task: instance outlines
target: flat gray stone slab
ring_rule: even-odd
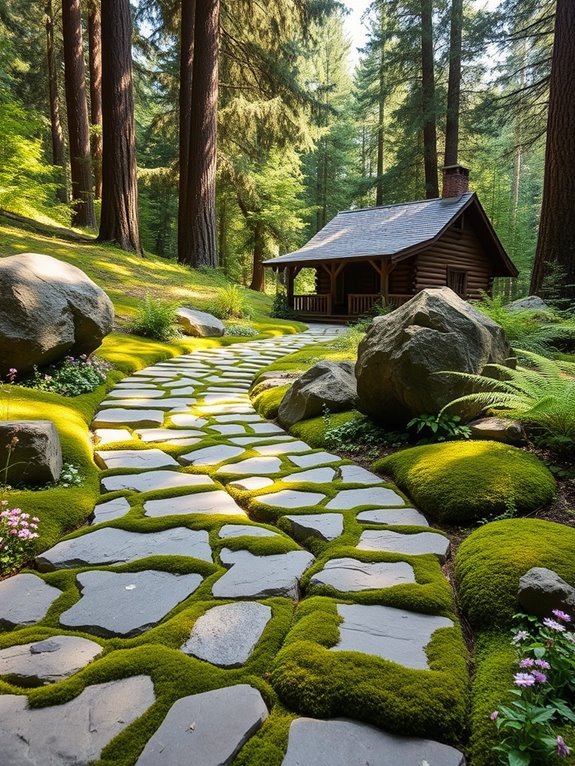
[[[343,515],[336,513],[289,515],[283,517],[290,522],[291,530],[292,534],[296,539],[303,540],[311,536],[316,537],[325,541],[330,541],[335,539],[343,533]]]
[[[428,522],[420,512],[413,508],[405,507],[406,508],[386,509],[380,509],[364,511],[357,514],[357,521],[364,523],[388,525],[391,526],[429,526]]]
[[[246,663],[254,649],[272,615],[271,607],[255,602],[244,601],[213,607],[203,614],[195,623],[189,638],[181,648],[183,652],[218,666],[229,667],[240,667]]]
[[[327,452],[312,452],[308,454],[296,455],[288,455],[291,462],[301,468],[308,468],[340,461],[342,459],[338,456]]]
[[[148,742],[135,766],[229,766],[242,747],[261,726],[268,716],[268,711],[259,691],[247,685],[236,685],[182,698],[175,702],[157,731]]]
[[[161,471],[152,471],[140,474],[133,474],[116,476],[102,477],[101,484],[105,491],[128,490],[138,492],[162,491],[169,489],[183,489],[192,487],[209,486],[214,484],[213,480],[208,475],[192,474],[167,470]]]
[[[276,425],[272,423],[262,422],[264,423],[254,423],[251,427],[255,434],[284,434],[286,433],[283,429]]]
[[[363,550],[392,552],[413,555],[433,554],[437,556],[443,561],[447,554],[450,543],[449,538],[435,532],[425,532],[410,534],[404,534],[388,530],[364,530],[356,549]]]
[[[134,438],[128,429],[122,428],[114,429],[113,427],[108,429],[95,429],[96,445],[97,449],[112,443],[129,441]]]
[[[357,465],[344,465],[340,467],[341,479],[343,483],[366,484],[372,485],[383,483],[383,479],[375,474]]]
[[[172,414],[168,417],[173,425],[178,427],[199,429],[207,424],[207,420],[198,416],[184,413],[182,414]]]
[[[387,563],[382,562],[372,563],[365,563],[353,558],[341,558],[328,561],[323,570],[313,575],[310,581],[310,585],[327,585],[343,592],[354,592],[391,587],[402,584],[416,583],[413,567],[405,562]]]
[[[288,435],[279,436],[251,435],[252,436],[234,437],[229,438],[229,441],[234,444],[242,446],[249,446],[271,444],[292,441],[292,437]]]
[[[366,724],[344,719],[322,720],[299,718],[292,722],[289,733],[287,753],[281,766],[465,766],[465,759],[462,753],[451,747],[431,740],[393,736]]]
[[[124,497],[121,497],[102,503],[97,504],[94,509],[91,524],[98,524],[122,517],[130,511],[130,504]]]
[[[429,669],[425,649],[437,629],[453,627],[453,622],[449,619],[442,617],[417,613],[386,606],[374,606],[337,604],[337,611],[343,622],[339,625],[340,637],[339,643],[330,650],[335,651],[355,651],[378,656],[410,668],[419,669]]]
[[[109,527],[97,530],[75,538],[62,541],[36,558],[37,564],[42,571],[95,565],[106,565],[130,562],[150,556],[188,556],[211,562],[212,557],[208,539],[208,533],[204,530],[190,530],[183,526],[157,532],[145,533],[133,532]]]
[[[238,457],[244,453],[244,448],[225,445],[217,445],[192,451],[181,456],[180,459],[181,463],[197,466],[203,466],[216,465],[222,462]]]
[[[253,457],[235,463],[227,464],[219,469],[218,473],[234,475],[267,474],[274,474],[280,472],[281,468],[281,462],[279,458],[275,457]]]
[[[325,499],[325,495],[321,493],[307,492],[295,490],[281,490],[277,492],[263,495],[256,497],[257,502],[267,505],[282,508],[302,508],[308,506],[313,506]]]
[[[148,387],[139,389],[133,388],[126,388],[122,387],[113,389],[106,395],[110,398],[119,399],[123,398],[128,399],[152,399],[161,398],[166,395],[163,390],[152,387],[153,388]]]
[[[100,451],[95,453],[95,461],[102,469],[122,469],[145,470],[173,467],[180,467],[174,458],[160,450],[156,449],[147,449],[145,450],[114,450]]]
[[[202,438],[205,437],[205,432],[195,429],[179,429],[157,428],[151,429],[140,429],[136,432],[143,442],[167,442],[175,440],[179,440],[196,437]]]
[[[139,634],[157,625],[174,607],[194,593],[203,580],[200,574],[178,575],[162,571],[146,570],[133,573],[120,573],[104,571],[88,571],[77,574],[77,578],[82,594],[81,599],[61,615],[60,624],[65,627],[83,630],[102,637],[117,636],[127,637]]]
[[[265,537],[278,536],[278,533],[268,529],[254,525],[242,524],[226,524],[220,528],[218,536],[220,538],[230,538],[242,536],[261,537]]]
[[[245,423],[264,422],[260,416],[256,414],[249,414],[244,416],[231,414],[215,415],[213,421],[220,423]]]
[[[312,448],[304,442],[297,440],[293,440],[293,441],[269,444],[264,445],[254,448],[256,452],[262,455],[277,455],[291,453],[309,452]]]
[[[21,573],[0,582],[0,627],[10,629],[20,625],[31,625],[41,621],[54,601],[62,595],[62,591],[46,583],[39,577],[33,574]]]
[[[296,551],[268,556],[256,556],[245,550],[233,551],[225,548],[220,551],[220,559],[223,565],[232,567],[213,585],[212,592],[215,597],[223,598],[250,597],[256,598],[279,595],[297,599],[299,592],[299,578],[314,561],[314,556],[306,551]]]
[[[245,428],[239,424],[217,424],[210,427],[210,430],[214,431],[222,435],[227,436],[231,436],[245,434],[246,432]]]
[[[335,473],[334,469],[327,467],[322,468],[315,468],[292,474],[283,478],[282,481],[286,483],[330,483],[333,479]]]
[[[108,407],[124,407],[134,409],[143,409],[152,407],[157,409],[181,411],[185,410],[196,402],[196,398],[163,398],[159,399],[114,399],[106,400],[101,404]]]
[[[130,678],[89,686],[77,697],[63,704],[39,708],[29,708],[27,698],[20,695],[0,695],[0,751],[2,755],[2,766],[83,766],[99,759],[103,749],[111,740],[145,712],[155,701],[153,682],[148,676],[135,676]]]
[[[267,487],[272,486],[274,482],[270,478],[258,476],[249,476],[243,479],[237,479],[230,482],[228,486],[235,488],[248,491],[255,491]]]
[[[233,499],[228,493],[222,490],[217,490],[206,492],[201,492],[174,498],[147,501],[144,505],[145,516],[154,517],[177,515],[202,514],[213,514],[230,516],[246,516],[245,512]]]
[[[342,490],[327,504],[327,508],[339,509],[344,510],[367,505],[393,506],[404,505],[405,501],[394,491],[390,489],[382,487],[376,487],[372,488]]]
[[[59,635],[39,641],[10,647],[0,650],[0,675],[10,682],[20,686],[34,686],[60,681],[76,673],[102,652],[102,647],[95,642],[79,637]]]
[[[101,410],[95,417],[92,424],[93,428],[113,428],[119,426],[127,425],[133,428],[140,428],[158,426],[162,425],[165,417],[164,411],[156,409],[142,410],[135,409],[116,408]]]

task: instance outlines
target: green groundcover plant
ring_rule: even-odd
[[[38,517],[29,514],[16,507],[9,507],[8,500],[0,500],[0,575],[7,574],[17,569],[33,556],[34,540],[38,538]]]
[[[112,368],[110,364],[96,357],[89,357],[84,354],[78,357],[66,356],[64,360],[40,370],[34,368],[33,374],[24,378],[20,383],[22,386],[48,392],[52,392],[65,396],[78,396],[92,391],[106,381],[106,373]]]
[[[514,617],[522,623],[521,629],[513,631],[512,641],[516,649],[517,661],[517,671],[514,675],[514,686],[509,692],[510,701],[491,713],[491,717],[498,731],[499,742],[494,748],[504,766],[544,766],[569,755],[571,750],[563,738],[556,730],[558,726],[575,722],[575,714],[572,710],[575,690],[575,634],[571,628],[571,616],[556,608],[552,613],[552,617],[538,618],[521,614]]]

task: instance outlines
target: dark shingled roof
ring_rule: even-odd
[[[309,261],[390,256],[421,246],[435,239],[470,203],[476,196],[469,192],[457,197],[445,199],[441,198],[341,212],[322,229],[305,245],[297,251],[265,261],[265,265],[276,266],[292,263],[304,263]]]

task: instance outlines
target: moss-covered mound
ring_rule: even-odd
[[[531,568],[537,566],[552,569],[571,585],[575,585],[575,529],[560,524],[532,519],[511,519],[488,524],[472,533],[461,545],[456,558],[456,575],[461,605],[474,626],[479,627],[508,624],[517,607],[517,591],[520,577]]]
[[[530,512],[552,500],[555,490],[555,481],[549,470],[535,457],[517,448],[499,443],[486,441],[461,442],[457,441],[416,447],[396,453],[374,464],[374,468],[381,473],[391,475],[398,485],[425,513],[438,520],[463,525],[488,517],[494,517],[512,509],[520,513]]]

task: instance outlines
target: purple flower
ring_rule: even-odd
[[[521,630],[516,634],[515,635],[512,640],[514,644],[525,640],[529,637],[529,633],[525,630]]]
[[[544,670],[548,670],[551,668],[550,664],[546,661],[542,659],[536,659],[534,664],[538,666],[540,669]]]
[[[537,670],[533,670],[531,674],[537,683],[541,683],[542,684],[546,682],[547,680],[547,676],[543,673]]]
[[[519,663],[519,667],[523,669],[533,667],[535,663],[533,659],[529,658],[523,658]]]
[[[499,711],[495,710],[490,714],[490,718],[493,722],[494,721],[498,718],[499,714]]]
[[[543,623],[546,627],[552,630],[557,632],[561,632],[565,631],[565,627],[556,621],[549,618],[544,618]]]
[[[570,755],[571,750],[566,744],[563,738],[558,735],[557,738],[557,752],[558,756],[562,757],[566,757]]]
[[[563,621],[564,622],[570,622],[571,620],[571,616],[566,613],[558,609],[554,609],[553,611],[552,609],[552,614],[559,620]]]
[[[518,673],[514,675],[514,681],[516,686],[521,687],[529,687],[533,686],[536,682],[534,675],[527,673]]]

